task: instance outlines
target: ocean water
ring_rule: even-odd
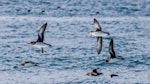
[[[150,1],[148,0],[114,0],[116,1],[110,0],[57,0],[25,0],[1,0],[0,3],[0,44],[0,84],[136,84],[140,84],[138,83],[146,84],[150,83],[150,51],[149,47],[150,43],[150,28],[149,30],[150,24]],[[94,17],[101,23],[102,30],[106,31],[110,33],[109,37],[103,39],[103,48],[101,54],[97,56],[96,47],[96,38],[88,34],[89,30],[95,30],[93,22]],[[44,53],[40,53],[39,49],[36,48],[28,44],[28,43],[32,41],[37,40],[37,34],[41,26],[47,22],[48,24],[47,28],[45,32],[45,42],[50,43],[52,47],[44,49]],[[105,59],[106,59],[110,56],[108,50],[109,43],[112,38],[114,39],[114,47],[117,56],[122,57],[125,59],[124,61],[115,63],[105,63]],[[19,65],[23,61],[33,61],[39,63],[39,66],[31,67],[23,67]],[[87,73],[91,71],[96,68],[99,68],[99,71],[103,73],[101,76],[93,77],[86,76]],[[118,74],[118,77],[111,78],[109,74]]]

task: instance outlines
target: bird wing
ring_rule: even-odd
[[[96,31],[101,31],[102,30],[100,25],[98,21],[94,18],[94,25],[96,29]]]
[[[102,37],[97,37],[97,53],[100,54],[102,50]]]
[[[109,51],[111,58],[116,58],[115,52],[113,46],[113,39],[111,39],[109,47]]]
[[[42,25],[39,31],[38,36],[37,42],[43,42],[44,40],[44,32],[47,26],[47,23],[46,23]]]

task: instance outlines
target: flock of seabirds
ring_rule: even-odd
[[[108,36],[110,35],[109,32],[102,31],[102,29],[97,19],[94,18],[94,25],[96,29],[96,30],[88,32],[90,33],[88,34],[95,36],[97,39],[97,54],[99,55],[101,53],[102,49],[102,44],[103,38]],[[45,43],[44,40],[44,33],[47,26],[47,23],[46,23],[42,25],[40,29],[38,34],[38,38],[37,41],[33,41],[27,44],[30,44],[34,46],[35,47],[39,48],[42,54],[44,52],[44,48],[47,47],[51,47],[51,44]],[[111,39],[110,42],[109,46],[109,50],[110,58],[106,59],[105,61],[108,63],[113,62],[117,62],[125,59],[121,58],[117,58],[114,50],[114,46],[113,39]],[[100,68],[95,68],[97,69],[94,69],[90,72],[89,72],[85,75],[90,76],[99,76],[104,74],[102,72],[98,72],[98,69]],[[25,61],[21,63],[21,66],[38,66],[38,63],[36,63],[32,61]],[[115,74],[111,74],[110,77],[113,78],[111,77],[116,77],[119,75]]]

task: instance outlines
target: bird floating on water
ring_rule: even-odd
[[[38,63],[37,63],[30,61],[25,61],[20,64],[22,66],[38,66]]]
[[[97,69],[100,69],[98,68],[96,69],[93,69],[92,72],[88,72],[87,75],[90,76],[98,76],[104,74],[99,72],[98,73]]]

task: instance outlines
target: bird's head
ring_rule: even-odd
[[[33,45],[37,42],[33,41],[28,44],[32,44]]]
[[[90,31],[89,34],[91,34],[96,31]]]
[[[110,57],[109,59],[106,59],[105,62],[109,62],[110,61]]]

